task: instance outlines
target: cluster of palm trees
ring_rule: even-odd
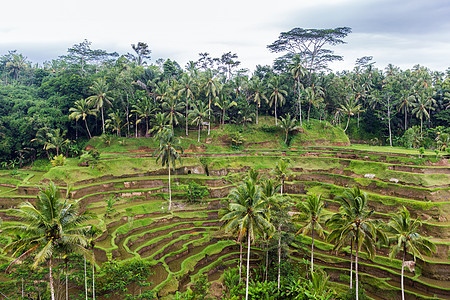
[[[56,259],[76,254],[83,256],[85,260],[85,280],[86,278],[86,259],[92,262],[94,276],[94,256],[92,250],[96,232],[95,228],[87,223],[97,216],[86,212],[80,212],[76,201],[70,200],[70,189],[67,190],[66,197],[62,198],[55,184],[51,182],[48,186],[40,191],[35,204],[28,202],[21,203],[18,208],[9,210],[8,214],[17,218],[18,222],[5,223],[1,226],[2,234],[18,237],[5,247],[4,251],[12,253],[12,257],[16,257],[10,264],[7,270],[31,256],[33,260],[33,267],[35,268],[43,264],[47,264],[49,271],[49,284],[51,299],[55,299],[54,277],[52,269],[61,259]],[[68,297],[67,270],[66,271],[66,300]],[[95,299],[95,290],[93,290],[93,299]],[[87,287],[86,289],[86,300],[87,298]]]
[[[374,217],[374,211],[369,208],[367,194],[357,187],[349,188],[341,195],[334,199],[340,203],[339,211],[334,213],[326,212],[321,195],[309,195],[297,205],[297,210],[291,219],[289,212],[294,205],[289,198],[282,194],[282,188],[284,181],[290,176],[286,161],[281,160],[271,173],[276,176],[277,180],[259,178],[259,173],[251,169],[244,180],[235,188],[230,191],[226,208],[221,219],[225,231],[234,234],[241,245],[240,269],[242,265],[242,240],[247,238],[247,267],[246,300],[248,293],[251,242],[258,237],[265,239],[274,235],[278,236],[278,265],[281,265],[281,236],[282,226],[291,220],[299,225],[298,234],[311,234],[311,257],[310,272],[314,273],[314,239],[316,234],[323,239],[335,245],[334,250],[338,251],[350,245],[350,290],[355,280],[356,300],[359,296],[358,263],[360,251],[364,250],[369,259],[374,259],[377,245],[391,245],[389,252],[391,258],[395,257],[398,252],[403,251],[401,278],[402,299],[404,299],[404,291],[403,278],[406,255],[409,251],[414,257],[422,257],[421,252],[429,255],[435,250],[435,246],[428,240],[419,234],[420,220],[412,219],[407,209],[403,207],[396,213],[392,214],[390,222],[385,223]],[[278,290],[280,287],[280,269],[278,269]],[[356,277],[353,281],[353,271]]]

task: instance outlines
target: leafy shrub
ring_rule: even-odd
[[[272,133],[276,133],[280,131],[280,128],[278,126],[270,125],[265,125],[265,124],[260,127],[260,128],[263,132]]]
[[[66,161],[66,157],[61,154],[57,156],[56,156],[51,160],[51,164],[53,167],[60,166],[64,166]]]
[[[202,202],[202,199],[208,195],[209,195],[209,193],[206,187],[192,181],[188,182],[188,186],[184,188],[186,197],[187,198],[187,202],[192,203],[198,203]]]

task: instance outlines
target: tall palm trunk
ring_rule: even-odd
[[[297,77],[298,93],[298,102],[299,114],[300,126],[302,126],[302,117],[301,100],[300,85],[300,81],[299,77]]]
[[[211,115],[211,95],[209,95],[208,108],[208,136],[210,135],[210,131]]]
[[[51,296],[51,300],[55,300],[54,289],[53,281],[52,268],[52,259],[50,256],[49,263],[49,280]]]
[[[225,109],[223,109],[222,122],[221,130],[222,129],[223,131],[224,121],[225,113]]]
[[[404,242],[403,244],[403,255],[402,260],[401,277],[401,286],[402,300],[405,300],[404,289],[404,267],[406,251],[406,246]]]
[[[278,239],[278,277],[277,288],[278,292],[280,290],[281,272],[281,223],[278,227],[279,238]]]
[[[239,266],[239,283],[241,283],[242,273],[242,263],[243,259],[242,255],[243,257],[242,241],[240,241],[240,258],[239,263],[240,261]]]
[[[406,132],[407,126],[407,110],[405,105],[405,125],[404,129]]]
[[[188,101],[188,97],[186,97],[186,113],[185,111],[186,117],[185,115],[186,123],[185,127],[186,132],[186,136],[188,136],[188,108],[189,104]]]
[[[246,284],[246,295],[245,299],[248,300],[248,293],[249,279],[250,261],[250,247],[251,237],[249,233],[248,235],[248,247],[247,252],[248,250],[247,257],[247,267]]]
[[[200,122],[198,129],[198,142],[200,142],[201,130],[202,122]]]
[[[93,279],[92,285],[93,283],[92,287],[93,295],[93,300],[95,300],[95,263],[93,263],[92,270],[92,277],[93,275],[92,279],[93,277],[92,281]]]
[[[351,244],[350,261],[350,289],[352,289],[353,283],[353,238],[351,238]]]
[[[90,139],[92,138],[90,131],[88,127],[87,121],[86,118],[84,119],[86,128]]]
[[[171,179],[170,174],[171,176],[170,163],[170,159],[168,163],[169,183],[169,212],[171,209],[171,203],[172,205],[171,200]]]
[[[344,133],[346,131],[349,125],[350,115],[351,114],[349,114],[346,126],[344,130]]]
[[[310,100],[308,110],[307,120],[309,124],[310,116],[311,102]]]
[[[105,127],[104,116],[104,112],[103,107],[102,105],[101,110],[102,122],[102,126],[103,134],[105,134]]]
[[[258,110],[259,106],[257,104],[256,109],[256,125],[258,125],[258,112],[259,108]]]
[[[355,265],[355,275],[356,293],[356,300],[360,299],[359,298],[359,293],[358,276],[358,256],[359,250],[358,231],[356,234],[356,248]]]
[[[86,300],[88,300],[88,296],[87,283],[87,278],[86,263],[86,259],[84,256],[84,269],[85,285],[85,296]]]
[[[314,223],[313,221],[313,226],[312,226],[313,228],[311,232],[312,233],[312,237],[311,252],[311,273],[313,273],[314,257]]]
[[[68,268],[67,263],[67,259],[66,257],[65,268],[65,286],[66,300],[70,299],[68,297],[68,274],[67,270]],[[23,295],[22,296],[23,298]]]
[[[275,121],[277,127],[277,102],[276,99],[274,103],[275,107]]]
[[[268,276],[269,257],[269,239],[267,236],[266,247],[266,259],[265,268],[264,281],[267,282]]]

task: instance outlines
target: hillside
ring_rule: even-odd
[[[284,144],[284,132],[274,125],[274,118],[261,118],[258,125],[251,124],[240,131],[233,125],[226,124],[224,129],[214,128],[209,137],[204,130],[198,143],[196,129],[191,130],[188,137],[180,136],[181,145],[185,150],[172,175],[174,209],[168,212],[167,169],[163,169],[152,155],[157,145],[153,138],[112,138],[108,144],[97,136],[90,141],[87,148],[100,150],[100,161],[94,166],[80,166],[80,159],[67,159],[66,165],[58,167],[37,166],[21,169],[14,174],[9,171],[0,171],[0,201],[2,222],[15,222],[6,213],[6,209],[15,207],[21,202],[34,199],[42,185],[52,180],[64,191],[70,185],[72,198],[79,200],[83,208],[97,214],[100,218],[93,223],[103,232],[96,240],[95,249],[96,262],[99,268],[110,258],[125,260],[140,257],[152,263],[154,274],[148,278],[151,287],[161,297],[171,298],[176,291],[184,291],[204,273],[213,284],[211,289],[218,294],[222,288],[221,277],[225,269],[237,265],[239,258],[239,244],[220,229],[219,211],[230,190],[238,184],[248,169],[253,168],[268,176],[280,158],[289,160],[289,167],[293,174],[286,181],[286,192],[296,202],[301,202],[308,193],[322,194],[327,213],[337,212],[339,208],[334,198],[347,188],[357,185],[368,194],[371,208],[375,210],[375,217],[387,221],[388,215],[404,205],[414,217],[422,220],[421,234],[431,239],[437,246],[437,252],[432,256],[417,260],[415,272],[405,271],[407,299],[448,299],[450,295],[449,283],[450,279],[450,164],[429,150],[419,159],[417,150],[361,145],[351,145],[343,131],[324,122],[315,121],[290,137],[289,147]],[[365,253],[360,254],[360,278],[369,296],[374,299],[394,299],[399,297],[401,256],[389,261],[387,256],[388,248],[384,245],[370,261]],[[323,240],[315,241],[315,265],[321,266],[330,276],[332,288],[344,292],[348,285],[350,250],[348,246],[337,255],[330,250],[334,247]],[[297,236],[288,246],[285,256],[303,266],[309,255],[310,237]],[[208,195],[201,204],[186,203],[185,189],[192,181],[208,188]],[[254,267],[264,259],[262,243],[254,243],[251,263]],[[111,197],[117,199],[114,205],[115,212],[106,215],[105,200]],[[2,255],[2,262],[8,262],[10,258]]]

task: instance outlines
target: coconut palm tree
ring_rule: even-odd
[[[280,190],[280,194],[283,195],[284,185],[285,180],[293,173],[288,169],[289,165],[289,161],[281,159],[276,164],[274,168],[271,172],[280,182],[281,183]]]
[[[301,101],[302,93],[301,91],[304,87],[300,80],[307,74],[307,69],[303,66],[304,62],[302,60],[300,55],[295,55],[293,58],[292,65],[291,63],[290,70],[291,74],[295,80],[296,86],[297,86],[298,102],[299,118],[300,122],[300,126],[302,126],[302,118]]]
[[[224,94],[221,94],[215,98],[215,102],[214,105],[218,107],[218,108],[222,110],[222,115],[221,119],[222,119],[221,129],[223,129],[226,114],[226,110],[234,106],[238,106],[236,102],[231,100],[229,96]]]
[[[411,219],[409,211],[404,207],[396,213],[391,214],[391,219],[385,227],[386,232],[390,235],[389,240],[390,247],[389,250],[389,256],[391,259],[395,257],[398,252],[402,251],[401,285],[402,299],[403,300],[405,299],[404,290],[404,275],[405,257],[408,251],[413,255],[414,259],[418,257],[422,259],[422,253],[429,255],[437,250],[434,244],[419,234],[419,228],[422,224],[419,219]]]
[[[164,111],[169,120],[169,123],[173,130],[174,124],[179,124],[179,118],[180,120],[183,116],[181,112],[180,112],[183,108],[184,105],[181,103],[176,95],[169,95],[166,100],[162,105]]]
[[[323,97],[324,93],[322,87],[316,86],[312,86],[305,89],[305,94],[306,100],[308,103],[308,111],[307,120],[309,123],[310,116],[310,112],[311,106],[313,106],[317,108],[322,104],[324,100]]]
[[[290,114],[288,113],[286,117],[286,118],[281,117],[280,127],[285,131],[285,144],[287,144],[287,141],[289,132],[290,132],[299,128],[296,124],[297,122],[295,118],[291,118]]]
[[[411,106],[415,99],[414,95],[410,95],[407,91],[402,91],[401,94],[401,98],[399,99],[398,106],[398,111],[403,110],[404,116],[404,129],[406,132],[407,128],[407,116]]]
[[[340,106],[338,109],[342,114],[347,115],[348,115],[347,123],[345,128],[344,133],[348,128],[350,117],[361,111],[361,106],[356,99],[357,98],[349,97],[351,98],[347,98],[344,104],[340,104]]]
[[[90,258],[90,253],[86,249],[88,242],[85,235],[86,227],[82,224],[94,218],[93,214],[85,213],[80,214],[76,203],[69,202],[68,197],[62,200],[55,184],[51,182],[48,187],[41,190],[37,197],[36,203],[25,202],[19,205],[19,208],[9,210],[8,214],[21,220],[14,224],[5,225],[2,229],[5,234],[12,234],[21,236],[21,239],[12,242],[5,247],[5,251],[11,251],[13,256],[20,255],[9,266],[21,261],[34,253],[34,259],[33,268],[37,267],[41,263],[47,262],[49,269],[49,283],[51,295],[51,300],[55,299],[52,268],[53,266],[53,259],[57,253],[77,253]]]
[[[69,111],[70,112],[69,119],[74,119],[77,121],[81,118],[85,123],[85,125],[88,135],[91,140],[92,137],[87,122],[87,117],[90,115],[96,116],[96,115],[98,111],[97,109],[92,109],[92,105],[87,103],[89,102],[85,99],[81,99],[74,102],[74,107],[70,108]]]
[[[178,95],[179,97],[183,95],[186,99],[185,107],[186,131],[186,136],[188,136],[188,120],[189,104],[189,100],[193,101],[194,99],[194,94],[196,87],[196,83],[192,76],[186,73],[184,73],[181,78],[179,84],[180,84],[180,88],[178,91]]]
[[[95,81],[91,87],[91,91],[94,95],[87,98],[88,104],[93,103],[97,110],[100,110],[102,119],[102,132],[104,135],[105,130],[104,107],[112,105],[113,98],[108,94],[110,94],[109,90],[108,85],[104,79],[100,78]]]
[[[205,103],[204,103],[200,100],[195,104],[193,104],[193,111],[192,109],[189,115],[192,119],[192,123],[197,125],[198,127],[198,142],[200,142],[201,130],[201,129],[203,125],[203,121],[208,118],[209,112],[210,111]]]
[[[140,99],[139,99],[137,103],[131,106],[134,108],[130,111],[135,114],[136,114],[137,118],[136,119],[136,137],[137,135],[138,124],[145,120],[146,135],[148,134],[149,130],[149,119],[153,114],[155,110],[153,102],[148,97],[144,97]]]
[[[169,210],[171,210],[172,203],[171,198],[172,200],[171,193],[171,168],[174,168],[177,160],[180,160],[180,152],[183,153],[183,148],[179,145],[180,143],[179,139],[175,138],[174,134],[172,129],[162,131],[160,135],[160,139],[159,148],[155,151],[153,155],[157,157],[156,161],[157,163],[160,159],[162,167],[167,166],[168,170],[168,174],[169,182],[168,186],[169,192]]]
[[[270,80],[268,85],[268,89],[272,91],[269,98],[269,105],[270,107],[274,106],[275,118],[275,124],[277,127],[277,105],[281,106],[284,104],[285,100],[285,96],[287,96],[287,92],[284,88],[284,86],[281,82],[281,80],[279,76],[273,76]]]
[[[316,232],[320,237],[325,238],[322,226],[325,216],[323,209],[323,202],[320,195],[310,194],[305,200],[298,205],[299,214],[295,214],[294,222],[300,223],[301,227],[296,234],[301,234],[305,235],[311,232],[311,236],[312,240],[311,245],[311,273],[315,272],[314,271],[314,232]]]
[[[412,108],[413,106],[412,112],[416,117],[420,119],[421,125],[421,135],[422,137],[423,129],[423,119],[429,119],[430,117],[430,110],[434,110],[435,109],[431,106],[432,104],[432,98],[428,96],[426,92],[422,92],[424,93],[420,94],[416,97],[416,101],[412,103]]]
[[[250,246],[252,241],[254,241],[257,233],[262,233],[267,230],[272,230],[273,226],[269,221],[268,212],[268,206],[263,196],[261,187],[255,184],[254,180],[246,180],[235,188],[231,190],[228,196],[228,212],[220,219],[225,223],[224,227],[225,231],[236,231],[241,236],[247,235],[247,256],[246,295],[245,299],[248,300],[249,270],[250,272]]]
[[[329,235],[329,241],[335,241],[335,250],[340,249],[349,239],[354,238],[356,251],[355,260],[355,272],[356,300],[359,298],[358,291],[359,286],[358,281],[358,255],[362,246],[365,249],[370,259],[374,257],[376,249],[375,250],[376,239],[379,238],[383,242],[387,242],[385,234],[380,230],[379,223],[371,218],[374,212],[373,210],[369,210],[368,203],[368,198],[366,193],[361,191],[357,185],[354,188],[346,190],[343,195],[335,198],[341,205],[338,213],[334,214],[327,223],[332,230]]]
[[[267,102],[269,101],[265,93],[263,80],[256,76],[254,76],[249,82],[249,95],[247,100],[249,100],[253,99],[253,100],[256,104],[256,124],[258,124],[258,115],[259,109],[261,105],[261,100],[265,100]]]
[[[205,73],[204,72],[203,83],[203,88],[205,91],[206,97],[208,97],[208,107],[209,111],[208,120],[208,135],[210,135],[211,111],[211,102],[214,97],[216,97],[217,85],[216,81],[214,77],[214,74],[211,69],[207,69]]]
[[[160,134],[166,130],[172,129],[171,128],[171,127],[168,123],[170,122],[169,121],[168,117],[163,113],[159,112],[155,114],[151,120],[151,122],[152,128],[147,132],[150,133],[155,137],[159,137]]]

